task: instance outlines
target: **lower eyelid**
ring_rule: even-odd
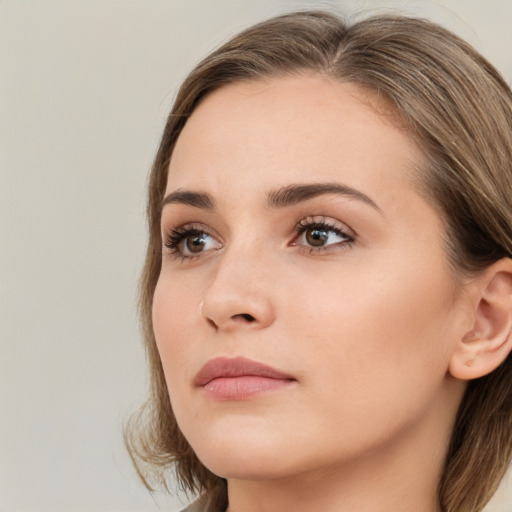
[[[308,254],[319,253],[330,253],[347,250],[353,246],[355,242],[353,239],[347,239],[347,240],[323,246],[314,246],[302,244],[295,244],[297,250],[304,252]]]

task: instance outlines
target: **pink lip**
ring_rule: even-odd
[[[295,377],[258,362],[241,357],[232,358],[218,357],[207,362],[198,373],[193,381],[195,386],[202,387],[206,395],[212,399],[225,401],[230,400],[243,400],[285,387],[296,381]]]

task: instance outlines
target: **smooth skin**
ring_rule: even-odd
[[[351,84],[311,75],[299,75],[258,82],[230,84],[209,95],[191,116],[178,140],[171,161],[162,218],[163,260],[153,306],[154,329],[174,412],[181,430],[205,466],[228,480],[229,512],[270,512],[277,511],[439,512],[436,490],[454,419],[468,379],[493,370],[510,352],[510,260],[500,261],[477,278],[464,281],[453,276],[443,242],[444,226],[436,210],[418,191],[411,176],[424,163],[414,141],[388,117],[390,105]],[[208,360],[219,357],[242,356],[268,365],[294,376],[292,385],[244,400],[217,401],[193,383],[195,375]],[[296,186],[309,194],[282,194]]]

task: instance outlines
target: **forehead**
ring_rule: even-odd
[[[264,81],[233,83],[216,90],[204,99],[191,116],[178,139],[171,158],[167,190],[173,190],[180,187],[210,183],[250,176],[253,182],[258,176],[261,182],[267,181],[269,186],[277,186],[290,180],[317,180],[322,173],[324,179],[335,180],[339,178],[350,181],[352,186],[360,185],[361,180],[371,175],[374,182],[388,182],[393,169],[404,177],[422,158],[413,140],[396,122],[397,117],[386,100],[351,83],[344,83],[322,76],[305,75],[269,79]]]

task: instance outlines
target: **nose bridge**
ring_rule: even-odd
[[[260,328],[270,325],[274,318],[274,305],[271,299],[271,291],[267,285],[268,281],[267,277],[271,271],[270,259],[261,245],[254,238],[243,236],[229,244],[224,248],[215,272],[209,285],[204,294],[202,306],[202,315],[219,329],[233,328],[249,325],[253,328]]]

